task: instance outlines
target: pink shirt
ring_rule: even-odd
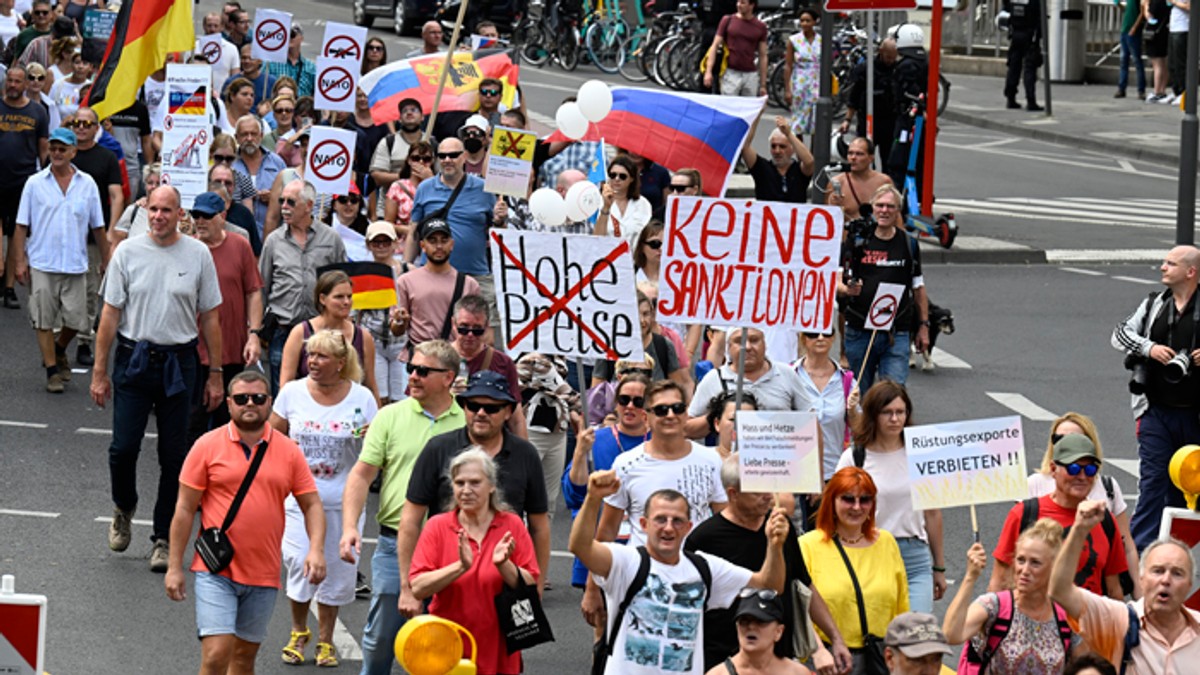
[[[1174,644],[1168,644],[1165,638],[1152,623],[1146,620],[1143,600],[1132,603],[1140,622],[1140,645],[1132,651],[1133,661],[1126,675],[1181,675],[1193,673],[1200,658],[1200,612],[1184,607],[1183,611],[1187,618],[1187,625]],[[1120,664],[1124,649],[1124,640],[1128,626],[1128,613],[1125,603],[1083,590],[1084,609],[1078,620],[1078,632],[1093,650],[1114,664]]]
[[[408,333],[409,339],[414,346],[426,341],[441,338],[441,330],[448,312],[453,294],[457,272],[441,274],[430,272],[426,266],[413,269],[397,280],[398,306],[407,309],[411,317]],[[463,289],[463,296],[480,294],[478,282],[467,276]]]

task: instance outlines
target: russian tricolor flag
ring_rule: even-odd
[[[399,119],[397,104],[405,98],[413,98],[420,102],[425,113],[429,113],[432,109],[446,57],[445,52],[392,62],[373,70],[363,77],[359,85],[367,95],[375,124],[381,124]],[[501,103],[511,108],[514,104],[519,68],[512,60],[510,51],[497,49],[473,52],[455,52],[438,111],[469,111],[478,109],[478,84],[485,77],[496,77],[505,85]]]
[[[645,157],[674,171],[688,166],[701,172],[705,194],[721,196],[755,119],[761,114],[767,98],[752,98],[673,92],[630,87],[612,87],[613,105],[611,112],[600,122],[592,125],[583,140],[600,140]],[[558,131],[548,138],[552,141],[569,140]]]

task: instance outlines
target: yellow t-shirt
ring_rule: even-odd
[[[853,566],[864,597],[868,630],[872,634],[880,637],[884,636],[888,625],[894,617],[909,610],[909,600],[905,567],[897,544],[891,533],[878,529],[878,538],[868,547],[844,547]],[[855,591],[845,564],[832,539],[826,539],[824,532],[817,530],[806,533],[799,538],[799,544],[814,587],[826,602],[847,646],[855,650],[864,646]],[[821,639],[828,643],[830,638],[818,629]]]

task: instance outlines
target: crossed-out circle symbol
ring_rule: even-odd
[[[208,136],[207,130],[201,129],[197,135],[197,139],[200,144],[207,144]]]
[[[167,114],[164,118],[164,126],[165,130],[170,131],[173,127],[173,116]]]
[[[332,66],[320,74],[318,84],[321,94],[331,102],[340,102],[346,100],[354,90],[353,84],[353,75],[347,70],[339,66]],[[340,87],[344,83],[346,87]]]
[[[277,51],[285,45],[287,40],[287,32],[280,21],[273,19],[264,19],[259,25],[255,33],[255,38],[259,46],[266,51]]]
[[[895,314],[897,304],[897,300],[894,296],[888,295],[884,295],[877,299],[871,307],[869,313],[871,325],[880,325],[889,323],[888,317]]]
[[[316,176],[326,181],[336,181],[346,174],[351,164],[350,153],[347,147],[336,140],[330,139],[321,142],[309,151],[313,162],[311,167]],[[333,146],[329,155],[322,157],[322,150],[328,146]],[[340,157],[345,159],[340,165],[335,163]],[[322,158],[320,164],[316,164],[317,158]],[[322,169],[326,169],[332,173],[325,173]]]
[[[222,48],[219,42],[213,41],[205,44],[202,50],[202,55],[208,64],[216,64],[220,59]]]
[[[324,56],[331,57],[350,58],[359,59],[361,52],[361,48],[357,42],[353,37],[345,35],[339,35],[332,38],[327,44],[325,49]]]

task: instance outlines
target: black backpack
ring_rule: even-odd
[[[1040,507],[1038,497],[1031,497],[1022,502],[1023,510],[1020,523],[1019,533],[1023,532],[1034,524],[1038,520]],[[1110,548],[1119,535],[1114,518],[1107,509],[1101,522],[1102,529],[1110,544]],[[1089,565],[1085,565],[1083,570],[1076,574],[1075,582],[1076,586],[1082,586],[1090,574]],[[1064,537],[1069,533],[1071,526],[1064,526]],[[1099,561],[1093,561],[1093,564],[1099,564]],[[1089,549],[1090,547],[1090,532],[1089,534]]]

